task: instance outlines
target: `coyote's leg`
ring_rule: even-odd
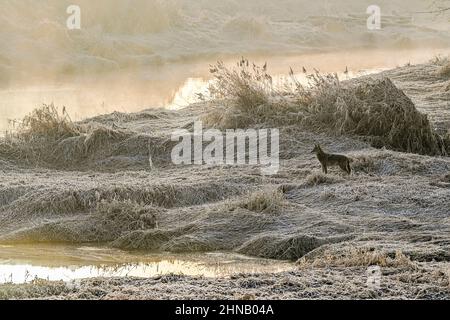
[[[322,162],[322,167],[323,173],[327,174],[327,168],[326,164],[323,164]]]
[[[340,162],[339,167],[348,174],[349,174],[351,173],[351,169],[348,161],[344,162],[346,163],[341,163]]]

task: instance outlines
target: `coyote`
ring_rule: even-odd
[[[349,174],[351,174],[351,169],[350,164],[351,160],[347,157],[343,155],[335,154],[329,154],[324,152],[321,148],[319,144],[316,144],[314,148],[311,153],[315,153],[322,166],[322,169],[325,174],[327,174],[327,166],[330,165],[330,166],[337,165],[343,170]]]

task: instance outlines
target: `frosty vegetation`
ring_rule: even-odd
[[[282,126],[295,124],[307,129],[331,134],[350,135],[369,138],[372,145],[379,148],[384,147],[400,151],[434,155],[446,155],[450,150],[450,136],[440,136],[434,133],[427,116],[418,111],[412,101],[387,78],[376,80],[370,79],[354,85],[343,84],[335,74],[322,75],[317,72],[309,75],[309,86],[302,85],[295,77],[292,68],[290,74],[291,78],[284,84],[284,88],[274,87],[272,78],[267,72],[267,66],[260,67],[250,63],[243,58],[234,69],[226,68],[222,62],[210,67],[216,81],[211,85],[210,90],[214,97],[229,100],[231,110],[214,110],[205,117],[212,127],[228,128],[233,127],[248,127],[260,123],[276,126]],[[444,77],[448,76],[448,62],[439,69],[439,74]]]
[[[0,297],[130,298],[192,297],[221,298],[449,298],[450,224],[448,206],[450,202],[450,163],[445,108],[448,101],[448,60],[442,58],[423,65],[400,67],[375,76],[342,82],[334,75],[310,74],[310,85],[300,84],[292,74],[287,86],[281,87],[274,84],[265,66],[256,66],[244,59],[232,69],[220,63],[211,69],[216,80],[210,88],[215,100],[195,104],[178,111],[155,109],[132,114],[114,113],[73,123],[65,111],[50,105],[41,107],[24,119],[20,127],[0,141],[0,243],[48,242],[103,244],[127,250],[190,252],[231,251],[248,255],[297,262],[295,272],[252,276],[244,275],[212,282],[206,279],[174,276],[151,279],[100,279],[83,281],[74,286],[43,281],[21,286],[0,285]],[[213,129],[276,127],[280,129],[280,172],[270,177],[261,176],[258,166],[175,166],[169,158],[174,144],[170,138],[172,131],[182,128],[193,131],[192,122],[201,120]],[[326,151],[347,154],[352,160],[353,175],[347,176],[334,169],[327,175],[320,173],[320,165],[311,151],[315,143],[320,143]],[[383,278],[379,291],[366,287],[367,266],[381,266]]]

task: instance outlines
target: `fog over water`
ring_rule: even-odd
[[[344,3],[332,1],[283,0],[279,1],[255,0],[244,1],[222,0],[121,0],[75,1],[81,7],[81,30],[67,30],[67,8],[74,1],[58,0],[3,0],[0,4],[0,41],[4,44],[0,48],[0,130],[4,131],[8,119],[20,118],[39,104],[53,102],[60,106],[65,105],[75,119],[115,111],[136,111],[151,107],[170,106],[183,106],[191,102],[197,90],[203,90],[208,76],[208,65],[219,59],[231,62],[244,55],[262,63],[268,60],[271,74],[285,74],[290,66],[299,69],[304,65],[325,72],[340,72],[347,66],[354,73],[367,69],[391,68],[409,62],[422,62],[437,54],[447,53],[450,47],[450,37],[448,31],[448,16],[418,13],[430,10],[431,1],[378,1],[382,15],[382,30],[368,31],[366,9],[373,1],[349,0]]]
[[[450,8],[450,0],[269,0],[0,0],[0,299],[188,299],[241,300],[306,299],[450,299],[450,19],[450,11],[435,13],[437,3]],[[81,28],[71,31],[67,24],[69,5],[80,6]],[[375,4],[381,9],[381,29],[370,29],[368,7]],[[268,172],[266,156],[277,172]]]

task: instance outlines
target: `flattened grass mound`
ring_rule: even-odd
[[[155,206],[139,203],[129,200],[120,201],[116,200],[108,201],[105,200],[98,203],[96,209],[92,211],[89,215],[79,215],[75,217],[58,220],[51,222],[47,222],[32,228],[24,229],[0,237],[0,241],[17,243],[40,242],[67,242],[71,243],[94,242],[102,243],[112,241],[125,234],[138,230],[150,230],[156,228],[158,224],[158,216],[164,213],[164,209]]]
[[[238,249],[238,253],[257,256],[265,258],[285,260],[294,260],[298,259],[307,253],[317,248],[326,243],[325,240],[314,237],[303,235],[294,236],[285,238],[277,236],[260,236],[245,243]]]
[[[371,141],[374,147],[384,147],[398,151],[431,155],[446,155],[449,151],[443,138],[433,132],[427,116],[419,112],[411,100],[387,78],[379,80],[371,79],[364,81],[341,83],[336,75],[328,75],[312,74],[308,76],[309,82],[307,86],[298,81],[291,70],[291,79],[282,85],[273,86],[271,76],[267,74],[266,67],[250,67],[247,60],[242,60],[236,69],[228,69],[220,63],[211,69],[215,79],[210,88],[211,96],[224,102],[226,107],[219,107],[206,114],[203,120],[208,126],[222,128],[250,127],[264,124],[281,127],[291,125],[297,125],[309,130],[346,135],[360,136]]]
[[[230,209],[240,208],[259,213],[264,213],[275,214],[279,213],[285,202],[285,198],[281,190],[275,189],[267,189],[265,190],[258,191],[251,193],[249,193],[243,198],[240,201],[230,204]]]
[[[386,267],[409,268],[415,269],[417,266],[410,258],[400,251],[389,253],[375,249],[376,248],[350,246],[338,249],[326,245],[315,250],[300,258],[297,263],[300,268],[325,268],[333,266],[336,267],[354,267],[361,266],[365,267],[374,266]]]
[[[107,234],[113,239],[119,237],[122,233],[137,230],[144,230],[156,228],[158,223],[156,217],[164,211],[161,208],[152,206],[139,204],[131,201],[120,201],[114,200],[110,202],[104,200],[98,204],[96,217],[99,221],[99,224],[105,229]]]
[[[136,168],[148,167],[149,152],[155,154],[153,161],[159,164],[165,164],[170,156],[170,139],[163,136],[157,137],[136,133],[132,131],[119,129],[96,122],[80,123],[73,123],[65,110],[61,112],[53,105],[43,105],[32,112],[24,118],[14,132],[8,134],[5,139],[0,139],[0,154],[2,158],[27,164],[56,168],[83,170],[85,168],[91,168],[107,170],[125,167]]]
[[[416,109],[413,103],[403,92],[395,86],[388,77],[381,80],[373,80],[354,86],[341,86],[338,80],[321,82],[321,85],[316,87],[311,97],[311,102],[305,106],[306,114],[302,121],[304,125],[341,134],[348,134],[369,137],[374,147],[385,147],[398,151],[431,155],[442,155],[447,153],[441,137],[434,133],[427,117]]]
[[[351,235],[347,235],[335,237],[319,238],[318,237],[301,234],[297,234],[284,237],[273,235],[259,235],[249,240],[237,249],[237,252],[243,254],[256,256],[266,258],[284,260],[296,260],[311,252],[316,249],[320,248],[324,245],[328,244],[346,242],[354,237]]]
[[[71,121],[64,108],[61,114],[53,104],[49,105],[45,104],[34,110],[28,115],[24,117],[16,131],[8,133],[5,140],[0,140],[0,155],[7,159],[20,159],[29,162],[38,163],[47,159],[52,155],[54,147],[61,141],[65,139],[71,139],[80,135],[80,128]]]
[[[337,182],[342,181],[340,177],[325,174],[321,172],[313,172],[306,177],[305,185],[308,186],[315,186],[323,184],[332,184]]]
[[[54,141],[78,135],[79,133],[79,128],[71,121],[64,108],[61,114],[53,104],[47,105],[45,104],[41,107],[33,110],[29,115],[25,116],[19,129],[19,135],[24,141],[29,141],[56,140]]]

